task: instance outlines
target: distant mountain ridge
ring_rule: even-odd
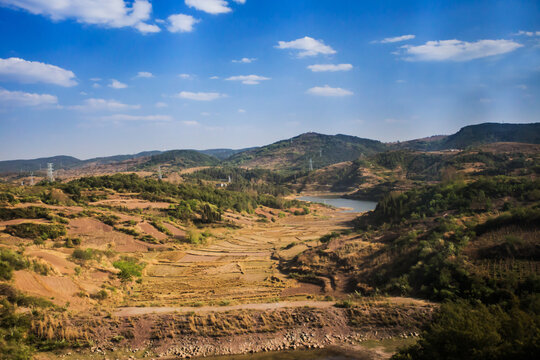
[[[481,145],[498,142],[511,142],[535,144],[540,144],[540,123],[521,124],[491,123],[483,123],[481,124],[465,126],[456,133],[448,136],[435,136],[428,138],[413,140],[390,145],[391,148],[398,149],[410,149],[426,151],[456,149],[464,149],[468,147]]]
[[[167,165],[181,168],[222,165],[292,170],[294,171],[309,170],[310,159],[314,169],[320,168],[345,161],[351,161],[363,156],[368,156],[389,150],[404,149],[427,151],[458,149],[498,142],[508,142],[540,144],[540,123],[520,124],[483,123],[464,127],[452,135],[437,135],[425,138],[395,143],[383,143],[379,141],[344,134],[328,135],[311,132],[302,134],[287,140],[282,140],[265,146],[242,149],[174,150],[166,151],[148,151],[130,155],[119,155],[82,160],[69,156],[58,156],[26,160],[16,160],[0,161],[0,173],[26,172],[44,170],[49,162],[54,164],[55,169],[71,169],[92,164],[112,164],[134,159],[142,159],[136,168],[146,168],[159,165]]]
[[[228,165],[267,168],[265,169],[309,170],[310,164],[314,168],[319,168],[336,163],[355,159],[363,155],[369,155],[386,150],[386,146],[379,141],[339,134],[335,135],[326,135],[312,132],[302,134],[291,139],[279,141],[275,143],[236,154],[227,159],[224,163]]]

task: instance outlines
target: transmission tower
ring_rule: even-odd
[[[309,160],[309,171],[313,171],[313,162],[311,158]]]
[[[53,163],[47,163],[47,177],[49,181],[50,182],[54,182],[54,176]]]
[[[319,152],[319,156],[322,157],[322,149],[320,149]]]
[[[162,174],[161,167],[162,166],[158,165],[158,176],[159,180],[162,180]]]

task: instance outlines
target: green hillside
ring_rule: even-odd
[[[281,141],[234,155],[225,161],[228,165],[254,167],[277,170],[286,170],[303,171],[309,169],[309,163],[311,158],[314,170],[332,164],[355,159],[362,156],[368,156],[385,150],[386,146],[382,142],[345,135],[327,135],[315,133],[305,133],[291,139]]]
[[[159,165],[165,165],[177,168],[187,168],[201,166],[213,166],[218,165],[220,161],[215,157],[193,150],[172,150],[151,156],[149,160],[140,166],[143,169]]]

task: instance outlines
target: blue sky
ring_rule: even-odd
[[[0,159],[30,158],[63,154],[84,158],[152,150],[187,148],[237,148],[262,145],[310,131],[332,134],[342,133],[386,141],[395,141],[456,132],[461,126],[484,122],[537,122],[540,118],[540,4],[536,1],[405,1],[259,0],[0,0]]]

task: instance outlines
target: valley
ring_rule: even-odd
[[[538,220],[540,145],[515,142],[493,142],[459,149],[425,151],[413,148],[384,150],[382,144],[353,140],[359,146],[375,145],[372,153],[350,153],[355,159],[325,157],[329,163],[309,172],[295,167],[312,156],[309,152],[321,147],[320,138],[339,155],[345,136],[330,140],[312,134],[295,140],[304,148],[294,159],[283,153],[291,140],[267,148],[227,154],[231,158],[218,159],[206,154],[181,151],[151,155],[149,162],[142,156],[130,171],[125,162],[104,164],[96,174],[84,167],[58,170],[55,181],[39,180],[29,187],[27,174],[4,173],[0,187],[0,292],[3,302],[0,320],[12,335],[1,344],[3,351],[14,356],[34,356],[39,359],[183,358],[308,349],[336,349],[358,359],[400,359],[412,354],[429,354],[430,341],[453,341],[447,332],[464,331],[469,314],[475,314],[480,329],[505,318],[496,331],[505,332],[508,326],[520,326],[528,330],[507,339],[527,345],[507,348],[506,340],[494,343],[497,352],[521,354],[535,352],[537,286],[540,269]],[[490,319],[494,310],[502,315]]]

